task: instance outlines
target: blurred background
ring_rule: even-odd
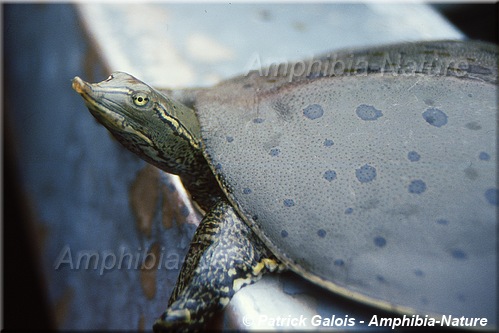
[[[453,38],[469,38],[498,43],[498,4],[470,4],[406,5],[370,4],[245,5],[221,3],[211,4],[98,5],[70,4],[4,4],[2,8],[3,48],[3,201],[3,328],[7,330],[90,329],[150,329],[153,320],[164,310],[182,260],[199,217],[173,179],[150,167],[120,147],[90,116],[79,97],[71,88],[71,79],[77,75],[91,82],[102,81],[112,70],[126,70],[154,85],[174,88],[214,84],[222,79],[245,72],[255,53],[265,59],[296,59],[344,47],[364,46],[414,40]],[[154,271],[139,266],[132,270],[106,269],[75,269],[67,261],[76,262],[78,254],[95,252],[102,256],[107,251],[117,254],[125,250],[141,257],[150,252],[170,259],[168,268]],[[292,293],[307,292],[307,287],[294,287]]]

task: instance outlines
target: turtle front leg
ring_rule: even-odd
[[[175,288],[170,299],[168,308],[154,324],[154,331],[193,329],[202,329],[207,322],[216,312],[221,310],[228,304],[234,293],[243,287],[259,280],[264,273],[278,270],[282,271],[284,267],[245,223],[241,220],[232,207],[226,201],[218,202],[206,215],[196,231],[185,261],[183,265]]]

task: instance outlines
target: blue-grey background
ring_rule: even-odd
[[[170,245],[164,256],[173,252],[182,259],[195,226],[185,226],[162,230],[160,216],[155,216],[152,236],[148,237],[138,231],[129,204],[130,186],[145,163],[120,147],[118,143],[90,116],[81,99],[71,88],[71,80],[76,74],[102,81],[108,74],[91,48],[72,5],[32,4],[32,5],[4,5],[4,99],[5,159],[4,280],[4,328],[122,329],[148,326],[163,311],[178,273],[177,269],[157,270],[164,284],[157,284],[152,301],[145,296],[141,286],[140,265],[132,264],[132,269],[114,269],[101,272],[100,268],[106,253],[120,254],[122,249],[133,256],[138,255],[143,258],[153,243]],[[99,253],[98,268],[93,270],[93,262],[88,265],[84,259],[77,270],[79,253]]]

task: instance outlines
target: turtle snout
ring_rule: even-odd
[[[90,85],[77,76],[72,80],[72,87],[77,93],[81,94],[88,93],[91,89]]]

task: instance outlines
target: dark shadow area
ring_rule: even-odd
[[[451,23],[455,26],[469,38],[474,39],[491,42],[498,44],[498,19],[499,3],[473,3],[467,4],[463,3],[461,4],[434,4],[433,7],[439,11]]]
[[[50,330],[55,329],[50,313],[46,293],[43,287],[43,281],[40,263],[35,262],[37,247],[33,221],[29,221],[32,217],[28,203],[20,186],[20,179],[15,161],[17,160],[13,149],[15,142],[6,125],[8,121],[6,114],[10,111],[4,99],[3,106],[4,113],[3,122],[3,140],[4,144],[3,169],[3,241],[3,319],[3,331],[32,330]],[[3,89],[4,96],[8,96],[8,89]],[[4,79],[9,80],[8,74]]]

